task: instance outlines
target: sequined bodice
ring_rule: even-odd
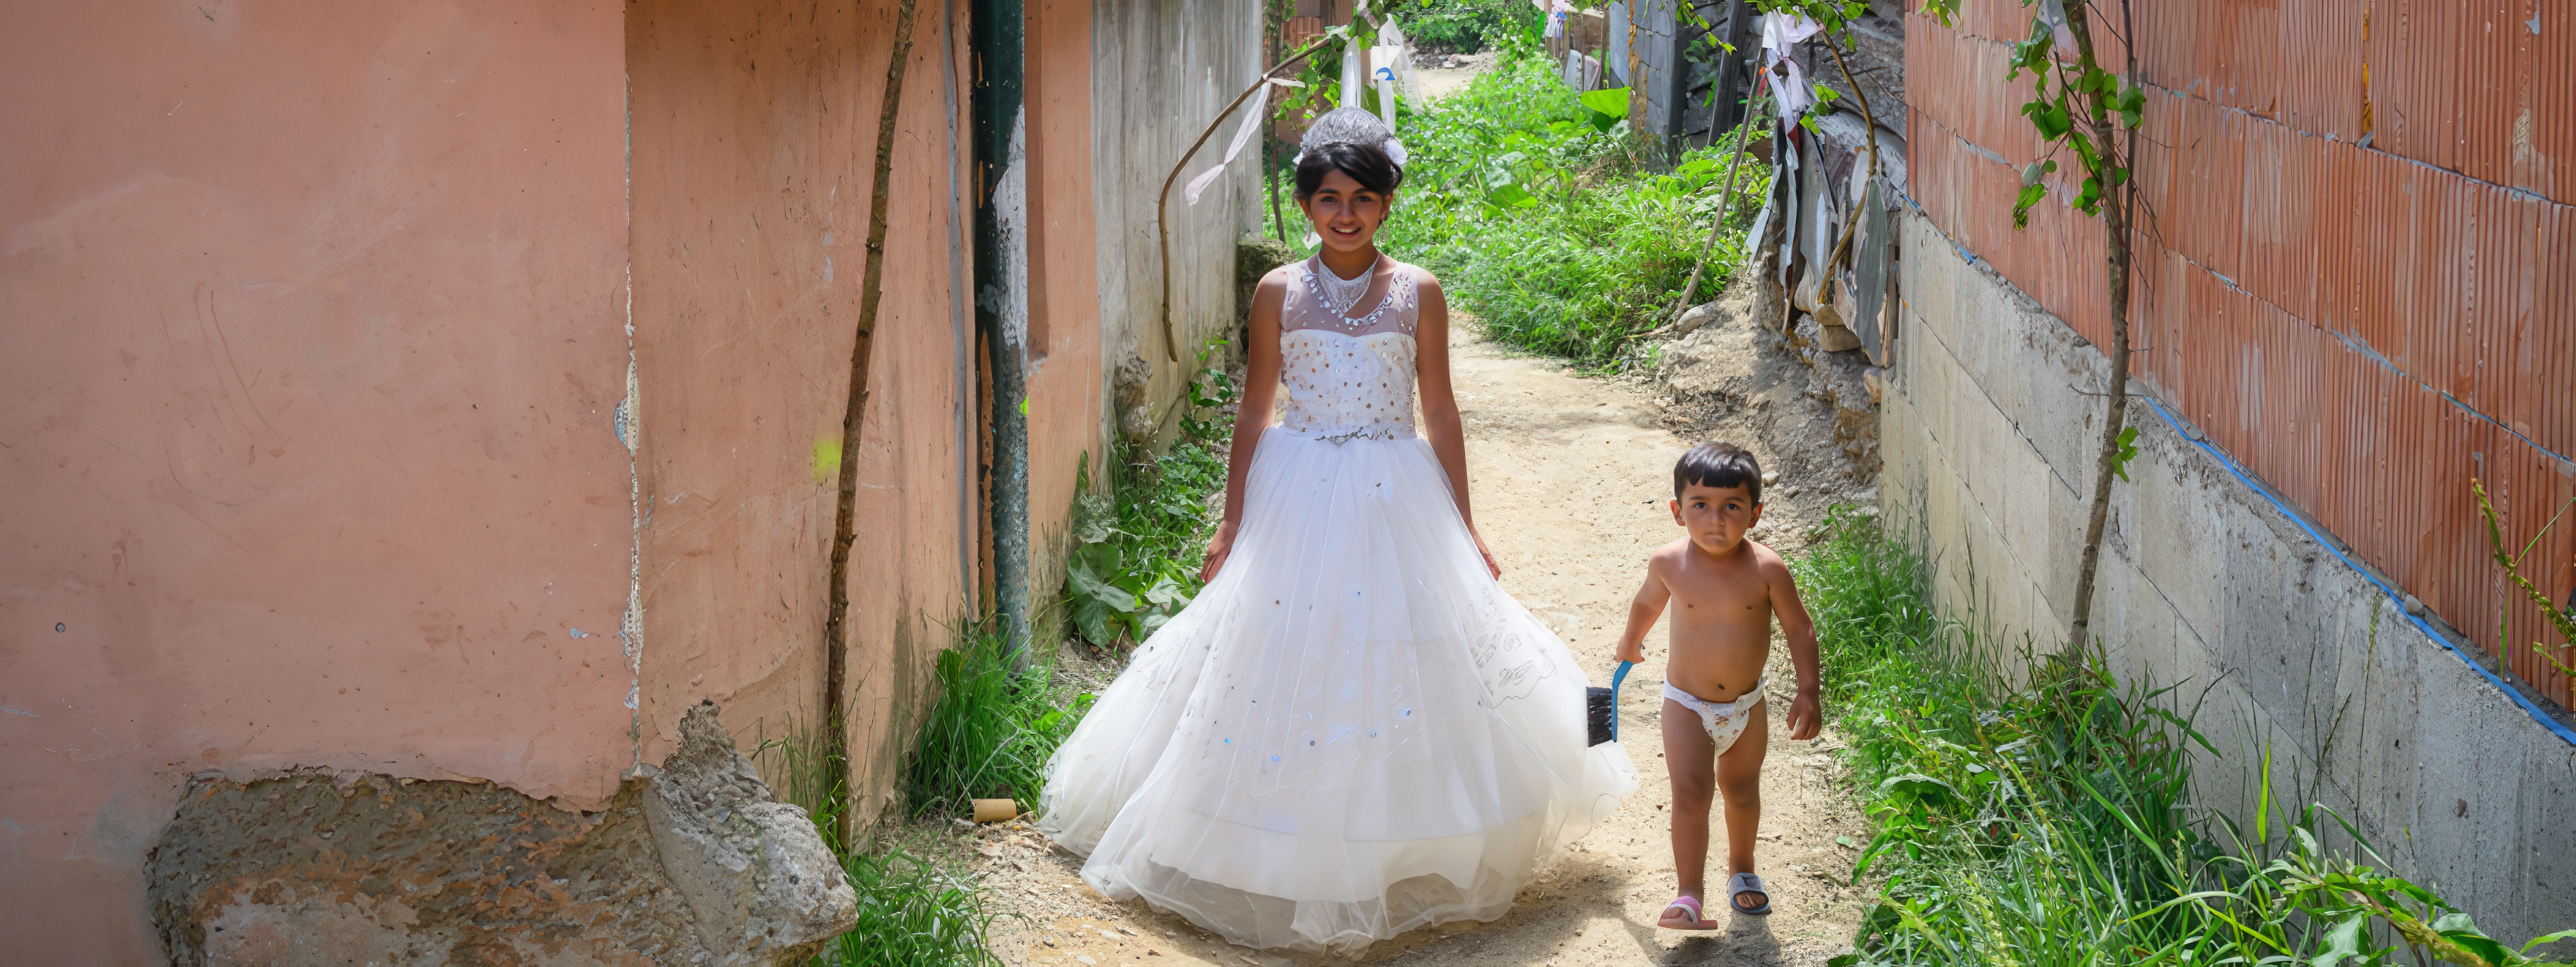
[[[1311,258],[1297,267],[1282,307],[1282,427],[1302,434],[1339,441],[1359,438],[1386,439],[1417,435],[1414,411],[1418,294],[1414,267],[1395,262],[1385,297],[1369,312],[1354,319],[1330,308],[1320,258]]]

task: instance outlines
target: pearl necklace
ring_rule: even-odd
[[[1326,305],[1337,319],[1344,319],[1369,288],[1374,277],[1375,261],[1358,278],[1345,280],[1339,277],[1317,255],[1315,259],[1313,274],[1317,280]]]

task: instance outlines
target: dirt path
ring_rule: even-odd
[[[1861,891],[1846,886],[1865,826],[1848,799],[1829,784],[1834,732],[1807,743],[1775,741],[1764,770],[1765,833],[1758,860],[1775,905],[1771,917],[1731,917],[1710,907],[1724,929],[1700,934],[1657,930],[1652,922],[1675,888],[1663,806],[1671,800],[1656,735],[1663,629],[1649,638],[1649,661],[1637,667],[1623,689],[1623,725],[1642,788],[1605,825],[1543,865],[1508,915],[1492,923],[1420,931],[1374,945],[1354,960],[1255,951],[1227,945],[1180,919],[1136,903],[1108,904],[1080,881],[1077,861],[1025,830],[986,830],[986,880],[1008,918],[997,928],[993,948],[1009,964],[1153,967],[1220,964],[1230,967],[1340,964],[1471,965],[1816,964],[1846,950],[1864,906]],[[1672,464],[1690,442],[1663,428],[1665,416],[1648,395],[1621,383],[1579,378],[1540,360],[1513,356],[1467,333],[1453,345],[1477,519],[1504,568],[1504,587],[1559,632],[1597,683],[1607,684],[1616,640],[1647,551],[1679,535],[1665,508]],[[1793,535],[1822,510],[1785,495],[1770,500],[1768,535]],[[1772,701],[1784,708],[1794,686],[1784,648],[1774,648]],[[1725,868],[1721,835],[1710,868]],[[1786,494],[1797,482],[1785,475],[1773,493]]]

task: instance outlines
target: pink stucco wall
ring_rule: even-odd
[[[702,698],[714,698],[744,744],[820,725],[836,467],[822,454],[838,448],[863,277],[877,126],[892,39],[894,0],[818,5],[701,0],[646,0],[629,6],[628,43],[634,124],[635,318],[642,421],[643,555],[642,755],[650,762],[669,752],[681,713]],[[886,267],[864,428],[850,585],[850,749],[864,818],[892,790],[946,625],[966,610],[976,504],[972,410],[959,405],[973,389],[972,309],[955,301],[972,288],[972,197],[963,198],[951,226],[950,107],[954,95],[959,185],[967,186],[965,4],[943,25],[938,4],[921,4],[895,142]]]
[[[0,327],[0,703],[0,939],[13,963],[146,963],[158,958],[142,908],[142,856],[190,772],[320,766],[416,777],[479,777],[573,805],[598,802],[632,758],[619,626],[628,598],[630,456],[611,428],[627,374],[624,75],[620,5],[219,3],[14,4],[0,33]]]
[[[1030,397],[1049,404],[1031,408],[1028,421],[1030,574],[1032,607],[1049,609],[1064,585],[1071,508],[1081,463],[1087,459],[1095,480],[1102,479],[1111,456],[1103,418],[1107,391],[1103,373],[1092,139],[1092,4],[1078,0],[1030,0],[1026,5],[1026,105],[1030,143],[1030,259],[1032,362],[1026,382]]]

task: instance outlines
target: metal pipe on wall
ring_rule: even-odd
[[[986,531],[992,544],[995,598],[991,603],[1013,648],[1026,640],[1029,614],[1028,451],[1024,365],[1027,351],[1024,312],[1019,333],[1011,331],[1006,310],[1025,303],[1026,293],[1013,288],[1010,268],[1025,263],[1025,235],[1007,236],[998,191],[1013,157],[1024,100],[1025,72],[1025,17],[1023,0],[972,0],[970,40],[974,71],[971,93],[976,181],[975,246],[975,322],[986,349],[992,387],[991,434],[985,445],[985,462],[991,481]]]

